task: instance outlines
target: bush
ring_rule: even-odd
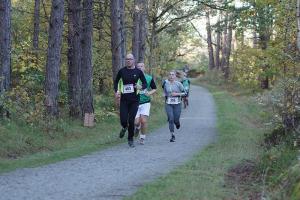
[[[271,101],[275,112],[279,115],[281,119],[281,123],[285,129],[286,132],[291,131],[298,134],[297,131],[299,129],[300,117],[300,81],[296,79],[291,79],[287,78],[279,81],[279,82],[271,94]]]
[[[3,103],[3,108],[9,112],[10,114],[10,119],[14,120],[15,121],[23,122],[23,121],[33,126],[34,124],[38,124],[43,117],[44,115],[44,107],[43,102],[44,96],[42,91],[37,93],[33,95],[23,87],[18,86],[14,88],[9,92],[8,92],[2,96],[1,95],[1,100]]]
[[[271,134],[267,135],[266,141],[276,144],[280,141],[282,137],[286,137],[287,136],[293,140],[298,141],[300,137],[300,81],[296,79],[287,78],[279,80],[273,89],[267,93],[258,97],[258,100],[260,103],[270,107],[271,112],[270,121],[268,124],[271,128],[274,128],[274,130]]]

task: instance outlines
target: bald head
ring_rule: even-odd
[[[135,62],[133,54],[129,53],[128,55],[127,53],[125,60],[126,58],[126,63],[125,63],[128,68],[129,66],[129,68],[134,66],[134,62]]]
[[[130,53],[126,55],[126,59],[129,58],[134,59],[134,58],[133,54]]]

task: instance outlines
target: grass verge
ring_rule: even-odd
[[[193,199],[209,200],[216,199],[235,199],[240,196],[239,191],[234,188],[226,186],[225,177],[231,167],[246,160],[252,160],[257,158],[261,154],[262,150],[260,146],[263,138],[263,127],[261,123],[262,111],[259,106],[241,91],[231,90],[232,92],[213,86],[207,86],[214,97],[217,108],[217,126],[219,134],[217,142],[209,146],[197,154],[191,161],[184,165],[179,167],[168,175],[152,183],[147,184],[142,188],[138,190],[135,194],[127,199],[135,200],[140,199],[168,199],[172,200]]]

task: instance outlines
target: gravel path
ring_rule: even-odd
[[[215,122],[216,120],[213,99],[208,91],[200,87],[192,86],[191,90],[190,105],[187,109],[183,110],[181,118],[181,126],[180,130],[175,130],[176,136],[176,143],[169,143],[170,136],[167,125],[157,130],[147,137],[145,145],[136,144],[136,148],[129,148],[127,144],[123,144],[98,152],[78,158],[72,159],[41,167],[22,169],[7,173],[0,176],[0,200],[103,200],[110,200],[121,199],[125,196],[131,195],[140,187],[147,182],[154,180],[156,178],[169,172],[177,166],[189,160],[196,153],[216,138]]]

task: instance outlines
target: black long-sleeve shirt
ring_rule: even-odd
[[[139,96],[137,93],[136,85],[139,79],[142,83],[142,88],[143,90],[147,88],[147,83],[144,75],[142,71],[137,68],[130,69],[126,67],[124,67],[119,70],[115,80],[114,83],[114,91],[117,92],[118,88],[118,84],[120,80],[121,79],[122,79],[123,85],[133,84],[134,88],[134,92],[130,93],[123,93],[121,90],[121,100],[138,101],[139,101]]]

